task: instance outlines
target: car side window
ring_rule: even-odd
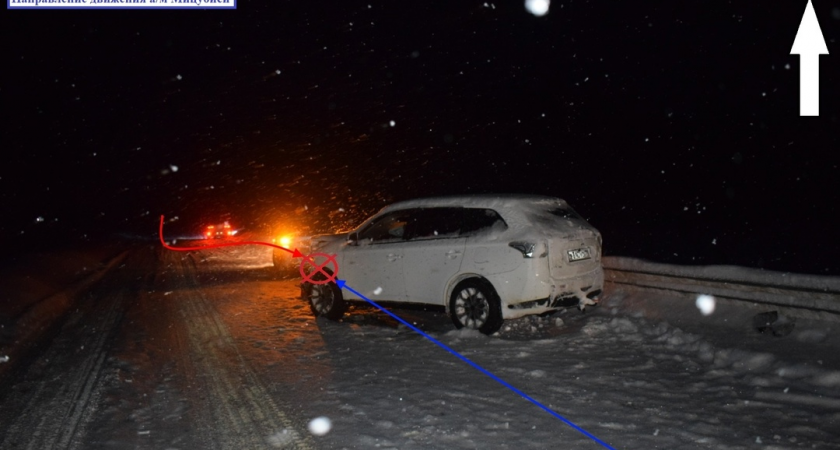
[[[406,229],[407,239],[412,240],[441,239],[446,238],[458,237],[462,226],[462,214],[463,208],[451,207],[438,207],[436,208],[420,208],[415,210],[409,218],[409,222]]]
[[[463,226],[461,230],[461,235],[474,235],[482,232],[497,231],[503,231],[507,229],[507,225],[500,215],[495,211],[491,209],[477,208],[465,208],[463,211]]]
[[[385,214],[375,219],[360,231],[358,240],[359,244],[373,244],[395,242],[402,242],[405,238],[405,233],[410,214],[414,210],[402,210]]]

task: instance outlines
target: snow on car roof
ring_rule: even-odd
[[[517,209],[530,206],[560,205],[567,206],[566,202],[559,198],[547,196],[512,194],[482,194],[478,195],[461,195],[423,198],[403,201],[394,203],[383,208],[380,212],[412,208],[454,206],[484,208],[490,208],[502,210]]]
[[[398,202],[394,203],[383,208],[380,213],[412,208],[445,207],[463,207],[492,209],[501,215],[508,227],[508,233],[533,233],[539,229],[542,235],[546,232],[553,233],[557,230],[557,217],[553,216],[550,210],[561,208],[570,208],[566,201],[556,197],[536,195],[510,194],[478,194],[476,195],[462,195],[422,198]],[[562,228],[586,228],[595,230],[582,219],[574,223],[569,220],[564,221]]]

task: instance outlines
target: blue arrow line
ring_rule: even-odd
[[[556,412],[495,375],[441,342],[437,340],[408,322],[382,307],[375,302],[365,296],[347,285],[344,280],[336,279],[336,283],[340,289],[346,289],[363,299],[381,311],[387,314],[440,347],[452,354],[463,361],[524,398],[594,441],[607,449],[616,450],[606,443]]]

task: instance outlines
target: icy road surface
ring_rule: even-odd
[[[273,275],[268,249],[238,247],[188,254],[147,247],[136,251],[73,309],[60,332],[30,362],[4,381],[0,399],[0,449],[248,449],[265,448],[306,449],[596,449],[602,447],[410,330],[372,308],[354,308],[342,324],[315,319],[299,297],[298,282]],[[692,301],[651,291],[609,290],[601,306],[584,315],[573,309],[548,317],[513,320],[494,337],[456,330],[440,311],[394,309],[393,311],[618,449],[840,449],[840,363],[836,324],[799,320],[791,336],[763,336],[750,328],[751,317],[758,311],[722,303],[710,317],[703,317]],[[306,424],[321,415],[331,419],[331,429],[324,435],[311,435]]]

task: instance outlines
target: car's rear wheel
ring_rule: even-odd
[[[333,281],[323,284],[318,284],[307,282],[304,285],[304,289],[308,298],[312,313],[316,316],[322,316],[331,320],[340,320],[346,311],[347,307],[340,289]],[[328,278],[323,274],[319,273],[313,277],[313,281],[324,281]]]
[[[499,330],[503,322],[500,298],[490,283],[484,280],[476,278],[472,278],[460,282],[453,291],[450,298],[450,315],[457,328],[472,328],[489,335]]]

